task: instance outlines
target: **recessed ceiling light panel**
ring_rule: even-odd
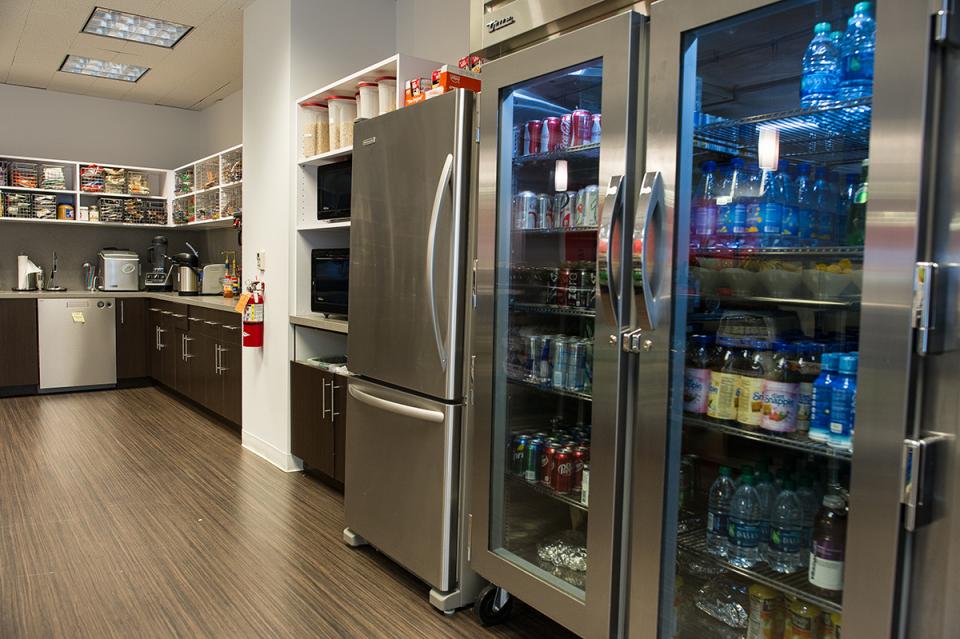
[[[66,57],[59,70],[65,72],[129,82],[136,82],[150,69],[147,67],[118,63],[70,54]]]
[[[87,22],[83,29],[84,33],[109,37],[169,48],[174,47],[193,27],[167,21],[100,7],[96,7]]]

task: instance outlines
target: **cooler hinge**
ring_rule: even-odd
[[[910,532],[933,521],[934,489],[936,485],[937,460],[939,453],[946,445],[949,438],[941,434],[932,434],[924,438],[904,440],[901,467],[901,502],[904,506],[904,528]]]
[[[912,323],[916,334],[915,347],[919,355],[937,354],[956,350],[958,346],[958,316],[957,312],[958,296],[958,266],[953,264],[942,265],[935,262],[917,262],[915,266],[912,309]]]

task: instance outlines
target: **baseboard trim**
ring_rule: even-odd
[[[298,472],[302,470],[302,462],[291,454],[283,452],[272,444],[245,430],[242,433],[242,446],[246,449],[261,457],[285,472]]]

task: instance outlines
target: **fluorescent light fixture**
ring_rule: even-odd
[[[69,54],[64,60],[59,70],[64,72],[136,83],[149,69],[148,67],[118,63]]]
[[[82,32],[168,48],[173,48],[193,27],[163,20],[100,7],[96,7],[83,28]]]
[[[758,130],[759,135],[758,140],[758,163],[760,168],[766,170],[776,170],[779,162],[779,133],[778,129],[771,127],[760,127]]]
[[[555,191],[566,191],[568,186],[568,169],[567,160],[557,160],[555,164]]]

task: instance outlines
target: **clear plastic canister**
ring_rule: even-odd
[[[330,151],[329,120],[329,110],[328,105],[324,104],[317,107],[316,130],[316,153],[318,154]]]
[[[317,103],[303,103],[303,111],[301,115],[301,128],[302,154],[305,158],[317,154],[317,125],[319,108]]]
[[[358,86],[359,91],[358,112],[360,118],[368,119],[375,117],[380,114],[379,93],[378,83],[374,82],[360,82]]]
[[[340,137],[340,129],[339,124],[340,122],[341,98],[332,95],[327,101],[328,107],[328,142],[329,150],[332,151],[340,147],[339,139]]]
[[[395,110],[396,106],[396,78],[392,76],[378,78],[377,82],[379,103],[379,114],[387,113]]]
[[[357,116],[357,108],[356,101],[352,99],[345,98],[336,100],[339,104],[338,121],[339,119],[339,148],[351,147],[353,143],[353,131],[354,121]]]

